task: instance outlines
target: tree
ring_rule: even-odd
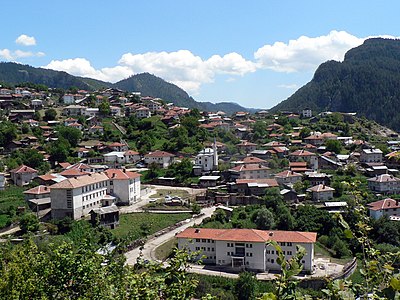
[[[58,141],[51,142],[47,147],[47,151],[50,156],[49,160],[53,162],[64,162],[67,160],[70,150],[71,145],[70,144],[66,139],[61,138],[60,137]]]
[[[110,114],[111,110],[110,111],[110,106],[109,102],[105,101],[102,101],[99,106],[99,113],[103,115],[104,116],[106,116]]]
[[[64,126],[60,126],[59,128],[58,126],[58,136],[67,140],[72,147],[76,147],[82,136],[82,132],[76,128]]]
[[[257,280],[253,274],[249,272],[241,272],[238,279],[235,284],[235,290],[237,297],[238,300],[251,300],[255,299],[257,292]]]
[[[256,224],[258,230],[259,229],[264,230],[273,229],[275,226],[275,221],[273,213],[268,209],[266,208],[262,208],[256,211],[255,211],[252,217],[252,221]]]
[[[22,216],[20,220],[20,226],[21,230],[23,233],[30,232],[34,232],[38,230],[39,228],[39,221],[37,217],[32,213],[27,213]]]
[[[4,121],[0,123],[0,146],[4,147],[5,146],[6,146],[11,142],[17,137],[17,127],[12,123],[8,121]]]
[[[342,151],[343,147],[340,141],[339,140],[335,140],[329,139],[330,140],[326,141],[326,150],[329,151],[333,152],[337,154],[338,154]]]
[[[51,121],[56,119],[57,115],[57,111],[55,109],[51,108],[46,110],[43,118],[44,121]]]

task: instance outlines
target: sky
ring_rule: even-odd
[[[0,61],[10,61],[67,72],[71,74],[115,82],[138,73],[149,72],[181,87],[198,101],[223,102],[235,102],[246,107],[269,108],[286,99],[298,89],[311,80],[315,71],[320,64],[331,59],[342,61],[347,50],[362,44],[365,39],[376,36],[395,38],[399,36],[400,24],[398,16],[400,1],[343,0],[291,0],[205,0],[199,1],[177,0],[116,1],[92,0],[79,1],[29,0],[15,0],[2,2],[0,24]]]

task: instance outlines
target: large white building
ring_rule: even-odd
[[[103,173],[94,173],[78,177],[70,178],[50,186],[51,208],[51,214],[53,219],[61,219],[67,217],[74,219],[79,219],[89,214],[92,209],[101,207],[104,204],[102,200],[106,198],[108,181],[109,179],[107,175]]]
[[[380,149],[374,148],[370,149],[363,149],[360,154],[360,162],[363,163],[381,163],[383,160],[383,153]]]
[[[140,192],[141,188],[140,177],[141,175],[137,173],[119,169],[109,169],[104,172],[109,177],[108,186],[108,193],[113,196],[117,198],[117,202],[130,205],[131,204],[138,201],[140,197]]]
[[[154,163],[158,165],[162,168],[166,168],[173,163],[175,155],[172,154],[164,151],[157,150],[149,153],[144,156],[144,162],[148,165]]]
[[[218,155],[215,143],[214,143],[212,148],[206,148],[199,152],[196,157],[195,160],[195,167],[201,167],[201,171],[204,172],[208,172],[213,171],[218,169]]]
[[[200,256],[205,255],[203,262],[207,264],[214,264],[231,268],[239,268],[265,272],[271,270],[280,270],[280,266],[277,262],[277,254],[275,248],[267,242],[274,241],[278,243],[287,259],[296,254],[296,246],[299,245],[305,248],[307,254],[302,258],[303,270],[309,272],[313,272],[314,246],[317,237],[317,233],[310,232],[288,231],[275,231],[248,229],[221,229],[199,228],[188,228],[176,235],[178,242],[179,249],[185,248],[191,252],[200,251]]]
[[[371,178],[368,179],[368,186],[370,190],[376,193],[390,194],[394,194],[400,192],[400,178],[394,177],[393,175],[387,174],[382,174],[375,177]]]

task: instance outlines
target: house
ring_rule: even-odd
[[[95,116],[99,115],[99,108],[94,108],[87,107],[84,111],[84,115],[91,117],[97,117]]]
[[[258,179],[269,178],[271,174],[271,169],[268,167],[264,166],[260,164],[243,164],[230,169],[229,170],[233,178],[246,179]]]
[[[38,183],[39,185],[43,185],[48,186],[62,181],[66,179],[68,179],[67,178],[59,174],[44,174],[46,175],[41,175],[35,178],[34,181]]]
[[[22,165],[10,171],[11,180],[12,180],[14,184],[18,186],[22,186],[30,184],[34,178],[38,177],[38,171],[25,165]]]
[[[119,227],[119,210],[117,206],[116,205],[112,205],[110,206],[103,207],[97,208],[95,208],[89,212],[89,213],[91,217],[91,221],[92,225],[98,225],[111,229],[115,229],[118,225]]]
[[[149,165],[153,163],[157,164],[158,165],[163,168],[166,168],[172,164],[174,160],[175,155],[172,154],[164,151],[157,150],[149,153],[144,156],[144,160],[145,164]]]
[[[310,152],[306,150],[298,150],[289,154],[289,160],[293,162],[298,161],[303,161],[307,162],[309,167],[314,170],[317,170],[318,168],[318,158],[315,153]]]
[[[75,116],[84,115],[85,113],[86,108],[85,106],[77,105],[69,105],[63,109],[63,114],[67,116]]]
[[[117,198],[117,202],[123,204],[129,205],[137,202],[140,198],[140,192],[141,188],[140,177],[141,175],[135,172],[126,171],[125,169],[109,169],[104,172],[109,179],[108,184],[108,194],[113,196]]]
[[[257,144],[249,142],[245,140],[243,141],[237,145],[239,152],[245,153],[247,154],[257,149]]]
[[[136,117],[140,119],[144,118],[148,118],[151,117],[151,112],[149,108],[145,107],[140,107],[135,110]]]
[[[395,177],[392,175],[387,174],[383,174],[375,177],[371,178],[368,179],[368,188],[372,191],[376,193],[390,194],[394,194],[400,192],[400,178]]]
[[[311,118],[312,116],[312,110],[308,108],[306,108],[302,110],[301,115],[304,118]]]
[[[322,155],[318,157],[318,168],[322,170],[336,170],[344,165],[340,162],[335,161],[335,160],[323,155]]]
[[[369,214],[372,218],[377,219],[378,219],[383,216],[396,216],[396,217],[400,216],[400,207],[399,200],[395,200],[390,198],[386,198],[386,199],[373,202],[368,204],[369,208]]]
[[[102,126],[96,125],[92,125],[94,126],[91,126],[88,130],[89,133],[94,134],[102,134],[104,132],[104,128]]]
[[[362,149],[361,153],[360,154],[360,162],[363,163],[381,163],[383,160],[383,153],[380,149],[372,148],[370,149]]]
[[[129,148],[127,144],[123,143],[115,142],[113,143],[109,145],[108,144],[108,148],[112,150],[113,151],[119,151],[121,152],[128,151]]]
[[[283,185],[294,184],[297,182],[302,180],[302,174],[298,173],[288,170],[275,174],[275,176],[274,177],[278,183],[278,184]]]
[[[218,169],[218,155],[217,150],[215,145],[214,144],[213,148],[206,148],[201,151],[196,155],[195,162],[195,167],[199,167],[201,168],[201,172],[208,172],[213,171]]]
[[[110,106],[110,112],[112,116],[114,116],[118,117],[122,116],[121,109],[121,107],[115,106]]]
[[[53,219],[61,219],[68,217],[77,220],[88,215],[90,211],[95,208],[99,208],[103,205],[103,201],[107,193],[107,189],[109,177],[103,173],[94,173],[92,174],[84,175],[77,178],[70,178],[50,186],[51,208],[51,215]]]
[[[270,188],[278,187],[279,186],[276,180],[274,179],[267,179],[263,178],[265,179],[237,179],[235,183],[231,183],[230,186],[230,192],[238,193],[241,194],[249,196],[252,195],[257,196],[261,196],[265,195],[266,190]]]
[[[298,200],[298,195],[296,191],[287,189],[284,189],[280,191],[280,195],[282,195],[285,202],[294,202]]]
[[[36,187],[35,187],[24,192],[26,202],[27,202],[29,207],[33,212],[38,213],[41,211],[47,210],[51,208],[50,188],[46,186],[41,185]]]
[[[305,172],[305,177],[304,179],[308,181],[312,187],[313,186],[320,185],[320,184],[325,185],[330,185],[331,180],[332,176],[325,173],[313,172]]]
[[[200,228],[188,228],[176,235],[179,249],[186,249],[190,252],[201,251],[198,257],[206,256],[202,261],[206,264],[211,264],[224,267],[238,269],[247,269],[261,272],[276,271],[280,271],[280,266],[277,262],[277,254],[275,248],[267,242],[271,241],[277,242],[282,249],[286,257],[289,258],[296,254],[296,246],[299,245],[305,248],[306,254],[301,261],[304,271],[312,273],[314,264],[314,246],[317,237],[317,233],[309,232],[287,231],[279,231],[248,229],[222,229]]]
[[[108,165],[117,166],[125,163],[125,159],[124,152],[118,151],[113,151],[103,155],[104,159],[104,162]]]
[[[312,194],[312,200],[315,201],[325,201],[329,200],[333,198],[333,192],[336,190],[326,185],[320,184],[307,189],[307,192],[311,192]]]
[[[65,94],[62,98],[63,103],[65,104],[69,104],[74,103],[75,99],[74,95],[72,94]]]
[[[203,188],[212,187],[218,186],[217,185],[221,178],[221,176],[202,176],[200,177],[199,178],[199,186]]]
[[[124,152],[125,163],[129,164],[138,162],[139,160],[140,162],[141,157],[138,151],[128,150]]]

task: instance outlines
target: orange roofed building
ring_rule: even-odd
[[[204,256],[203,262],[207,264],[213,264],[235,269],[246,269],[261,272],[276,271],[280,271],[280,266],[277,262],[277,254],[275,248],[268,242],[273,241],[277,242],[282,249],[286,257],[289,258],[296,254],[296,246],[299,245],[305,248],[306,254],[301,261],[303,265],[303,270],[309,273],[313,272],[314,258],[314,246],[317,237],[317,233],[311,232],[287,231],[258,230],[254,229],[221,229],[199,228],[188,228],[176,235],[179,249],[187,248],[190,252],[200,251],[199,257]]]

